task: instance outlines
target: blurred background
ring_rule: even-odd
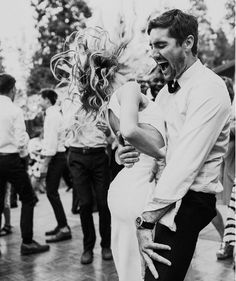
[[[235,15],[234,0],[181,0],[177,1],[171,0],[65,0],[0,0],[0,72],[5,71],[16,77],[18,93],[16,102],[24,109],[26,120],[34,120],[40,113],[37,106],[39,90],[44,87],[55,87],[57,82],[52,75],[49,67],[51,57],[62,50],[65,39],[72,32],[78,29],[96,25],[103,27],[108,31],[113,41],[127,37],[132,36],[133,40],[129,45],[126,58],[132,66],[135,76],[139,79],[146,76],[154,66],[154,61],[149,57],[148,39],[145,31],[147,22],[149,17],[162,12],[170,8],[178,8],[192,13],[198,18],[200,34],[199,45],[199,57],[203,63],[220,74],[234,79],[235,60],[235,42],[234,37]]]

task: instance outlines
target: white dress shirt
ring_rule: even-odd
[[[171,229],[175,230],[174,218],[181,204],[181,200],[187,192],[189,190],[214,194],[222,191],[222,186],[219,181],[220,168],[223,156],[225,153],[228,145],[230,124],[230,101],[228,92],[224,81],[212,71],[204,66],[198,59],[190,68],[186,70],[178,80],[180,87],[176,94],[170,94],[166,86],[160,91],[156,99],[156,102],[162,112],[166,125],[167,151],[166,160],[167,164],[144,211],[158,210],[172,203],[177,202],[175,209],[166,214],[160,221]]]
[[[28,154],[27,149],[29,138],[28,134],[26,133],[26,129],[23,115],[23,111],[19,107],[15,105],[9,97],[0,94],[0,153],[20,153],[20,156],[24,157]]]
[[[52,105],[54,106],[50,106],[46,111],[46,114],[44,122],[44,134],[42,148],[42,155],[47,156],[53,156],[58,152],[63,152],[66,150],[65,147],[65,129],[64,127],[62,114],[60,111],[60,107],[56,105]]]
[[[69,102],[72,104],[68,104],[66,109],[63,110],[63,114],[65,119],[66,127],[68,133],[67,134],[66,145],[68,146],[81,148],[85,147],[96,148],[103,147],[107,147],[108,141],[107,143],[107,138],[103,132],[99,128],[98,130],[97,124],[100,120],[97,116],[91,115],[86,114],[84,110],[81,110],[81,103],[78,101],[74,102]],[[106,120],[101,120],[104,122]]]

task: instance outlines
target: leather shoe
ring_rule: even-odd
[[[93,251],[91,250],[90,250],[83,252],[83,253],[81,257],[81,264],[88,264],[92,263],[93,259]]]
[[[53,229],[53,230],[45,232],[46,237],[47,236],[56,235],[59,230],[59,227],[58,226]]]
[[[102,248],[102,259],[104,260],[108,260],[106,261],[111,260],[113,259],[112,253],[110,248]]]
[[[37,242],[33,240],[30,244],[28,244],[22,243],[21,246],[21,255],[28,255],[33,254],[40,253],[44,252],[49,251],[50,248],[49,245],[42,245]]]
[[[46,240],[47,243],[51,243],[63,241],[68,240],[72,238],[71,231],[69,230],[65,232],[61,230],[59,230],[55,235],[48,239],[46,239]]]

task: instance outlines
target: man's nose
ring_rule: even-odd
[[[161,55],[158,49],[153,49],[152,52],[152,57],[158,58],[157,59],[161,57]]]

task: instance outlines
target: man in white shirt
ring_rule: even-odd
[[[224,81],[210,70],[203,66],[197,57],[198,25],[196,18],[176,9],[167,12],[149,22],[148,29],[153,57],[161,69],[167,84],[159,93],[156,99],[157,104],[166,124],[166,146],[167,150],[166,159],[167,164],[148,203],[140,217],[136,221],[138,237],[141,255],[147,265],[145,276],[145,281],[155,280],[158,276],[160,281],[183,281],[192,258],[199,233],[212,219],[215,215],[215,194],[223,190],[219,180],[220,167],[223,155],[226,151],[229,138],[230,104],[229,96]],[[132,151],[131,147],[119,147],[118,155],[122,163],[135,163],[138,159],[138,152]],[[171,251],[161,251],[161,244],[166,244],[171,247]],[[161,263],[163,257],[171,261],[171,267]],[[152,237],[152,230],[156,225],[154,243]]]
[[[102,258],[105,260],[111,260],[112,256],[110,248],[111,236],[111,220],[110,213],[107,202],[107,194],[110,182],[109,167],[109,163],[108,156],[106,152],[107,142],[107,135],[110,134],[107,124],[98,121],[96,115],[87,113],[86,111],[82,109],[81,105],[77,101],[75,108],[70,111],[72,114],[70,118],[68,118],[68,126],[70,129],[71,137],[68,137],[69,153],[69,166],[71,171],[73,182],[73,188],[77,195],[78,201],[80,218],[83,234],[83,252],[80,260],[82,264],[90,264],[93,260],[93,251],[96,240],[95,225],[94,227],[93,215],[94,195],[95,195],[99,217],[99,229],[101,238]]]
[[[54,90],[50,89],[44,89],[40,91],[41,96],[41,100],[40,104],[46,114],[44,122],[44,134],[41,154],[45,157],[43,165],[41,171],[46,173],[46,188],[47,196],[52,206],[57,222],[57,226],[52,230],[46,232],[45,236],[52,236],[45,241],[48,243],[57,242],[67,240],[72,238],[70,227],[68,225],[66,215],[61,201],[60,196],[58,191],[60,182],[64,171],[67,164],[66,160],[65,147],[65,127],[64,129],[62,114],[58,105],[56,106],[57,94]]]
[[[46,245],[41,245],[33,240],[33,212],[36,200],[25,166],[25,158],[28,154],[27,150],[28,140],[29,138],[26,129],[22,110],[13,103],[16,91],[15,86],[15,79],[9,74],[2,73],[0,76],[0,126],[1,130],[0,139],[0,215],[2,215],[4,204],[4,200],[5,186],[7,182],[10,182],[15,188],[20,197],[22,204],[20,226],[23,241],[21,247],[21,254],[26,255],[48,251],[50,246]]]

